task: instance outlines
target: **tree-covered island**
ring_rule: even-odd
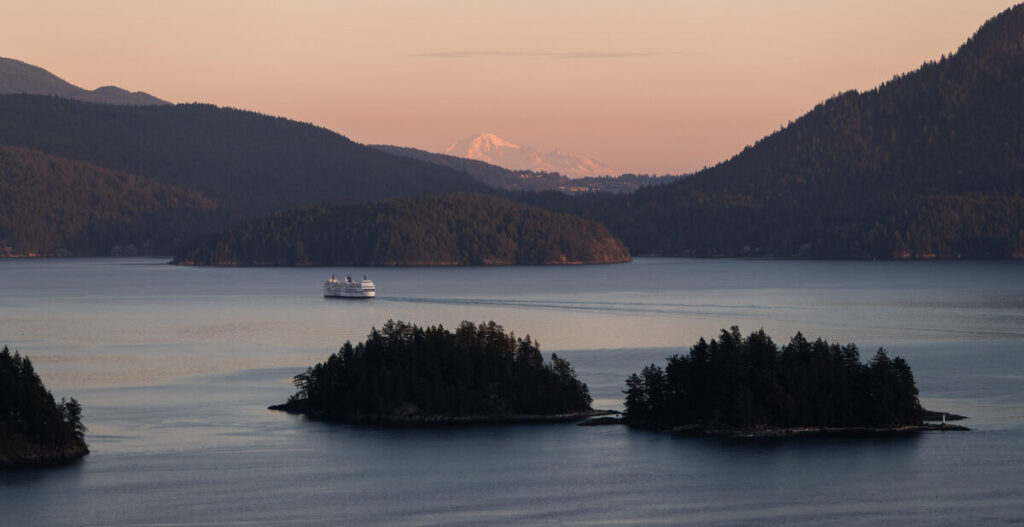
[[[44,387],[29,358],[17,352],[12,353],[5,345],[0,352],[0,469],[63,464],[76,460],[89,453],[84,437],[85,428],[81,422],[81,406],[74,398],[57,402],[49,391]]]
[[[900,433],[935,429],[950,430],[967,430],[959,426],[943,424],[925,424],[925,420],[943,419],[943,414],[922,410],[910,365],[903,359],[889,356],[881,347],[867,365],[861,362],[858,347],[854,344],[840,345],[820,339],[811,342],[798,332],[786,346],[778,347],[762,329],[744,337],[734,325],[729,332],[723,329],[718,339],[700,339],[686,354],[669,357],[664,368],[653,364],[627,378],[624,422],[628,425],[715,435],[764,437],[831,433]]]
[[[354,345],[347,341],[338,352],[294,378],[297,391],[285,404],[269,407],[319,419],[355,422],[390,423],[457,423],[567,420],[602,413],[592,410],[588,387],[579,380],[570,364],[554,354],[545,362],[537,343],[529,337],[518,338],[493,321],[479,324],[464,321],[452,332],[441,326],[422,327],[400,321],[388,320],[380,330],[373,328],[365,342]]]
[[[278,212],[198,238],[179,251],[173,263],[181,265],[261,266],[427,266],[592,264],[631,262],[630,251],[601,224],[566,214],[557,214],[492,196],[462,194],[390,200],[361,205],[307,207]]]

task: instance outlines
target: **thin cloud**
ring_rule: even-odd
[[[664,54],[659,52],[527,52],[484,50],[458,50],[454,51],[429,52],[410,55],[416,57],[439,58],[464,58],[487,57],[524,57],[570,59],[607,59],[651,57]]]

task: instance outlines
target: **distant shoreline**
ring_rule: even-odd
[[[567,261],[536,263],[517,263],[513,262],[479,263],[424,262],[384,263],[333,263],[300,264],[290,265],[230,262],[226,263],[198,263],[191,261],[170,261],[169,264],[186,267],[243,268],[329,268],[344,267],[367,268],[417,268],[440,267],[444,268],[461,267],[547,267],[613,265],[631,263],[632,259],[628,260],[604,261]]]

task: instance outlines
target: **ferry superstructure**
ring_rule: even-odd
[[[347,276],[344,280],[338,280],[333,274],[328,280],[324,282],[324,297],[331,298],[372,298],[376,296],[376,291],[374,282],[365,277],[360,281],[353,281],[351,277]]]

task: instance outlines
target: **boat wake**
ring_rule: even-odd
[[[612,314],[655,315],[676,316],[687,315],[691,316],[726,315],[770,310],[773,306],[741,305],[725,305],[639,302],[572,302],[553,300],[549,301],[532,299],[524,300],[503,300],[468,298],[418,297],[389,297],[385,299],[379,297],[378,300],[391,302],[473,306],[484,306],[529,309],[546,309],[562,311],[605,312]]]

